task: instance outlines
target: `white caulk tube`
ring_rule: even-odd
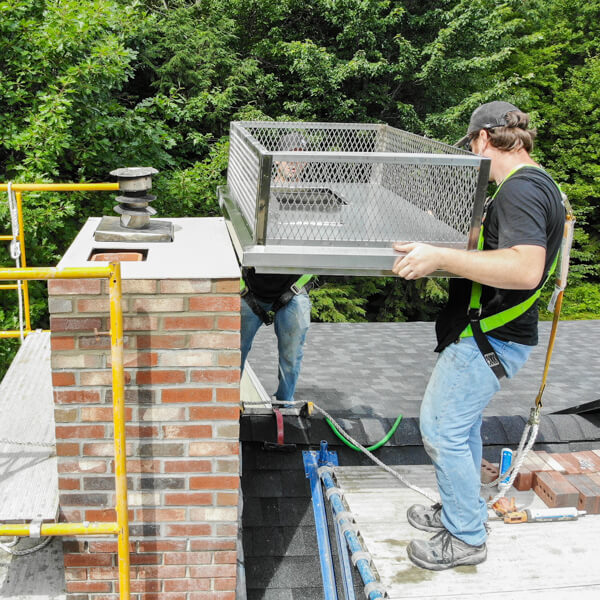
[[[541,522],[558,521],[577,520],[581,516],[586,515],[586,511],[580,511],[575,507],[561,507],[557,508],[531,509],[526,509],[525,512],[527,515],[527,522]]]

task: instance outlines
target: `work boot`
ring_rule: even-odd
[[[438,571],[464,565],[474,565],[485,561],[487,556],[487,549],[485,543],[479,546],[472,546],[460,540],[445,529],[436,534],[429,540],[412,540],[407,547],[408,556],[412,562],[421,568]]]
[[[445,528],[441,520],[442,503],[437,503],[429,507],[418,504],[412,505],[407,511],[407,520],[415,528],[426,531],[439,531]]]

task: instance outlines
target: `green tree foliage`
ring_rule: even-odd
[[[111,169],[129,165],[151,165],[161,171],[155,180],[156,207],[163,216],[218,215],[215,187],[225,181],[230,120],[261,119],[381,122],[453,143],[463,134],[471,111],[480,103],[501,97],[532,113],[539,132],[536,156],[555,176],[571,199],[578,219],[571,283],[564,306],[569,318],[600,316],[600,301],[596,292],[600,273],[599,145],[600,137],[600,0],[436,0],[139,0],[0,0],[0,181],[106,181]],[[331,321],[431,319],[445,299],[446,284],[439,280],[405,282],[390,278],[330,278],[314,293],[314,318]],[[55,265],[87,217],[112,213],[113,195],[105,193],[27,194],[24,200],[29,264]],[[0,328],[16,326],[15,297],[6,293],[0,297]],[[45,286],[34,284],[32,293],[35,324],[46,326]],[[4,247],[0,247],[0,263],[11,264]],[[0,222],[6,226],[6,207],[0,202]]]

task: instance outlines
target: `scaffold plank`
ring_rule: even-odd
[[[589,515],[574,521],[539,523],[506,524],[498,520],[490,521],[491,531],[488,543],[488,558],[484,563],[437,572],[422,569],[412,564],[407,556],[406,547],[412,539],[429,539],[434,534],[415,529],[406,521],[406,511],[413,503],[430,504],[427,498],[402,485],[389,474],[375,467],[335,467],[335,477],[350,511],[354,516],[367,550],[373,556],[373,564],[388,592],[390,600],[417,598],[455,600],[468,598],[514,600],[536,599],[567,600],[599,598],[600,590],[600,574],[597,568],[597,541],[600,536],[600,515]],[[406,466],[394,467],[415,484],[429,491],[437,490],[432,466]],[[511,492],[507,495],[517,497],[517,504],[541,508],[546,506],[533,492]]]
[[[50,360],[50,334],[46,332],[34,332],[27,336],[0,385],[0,489],[0,522],[30,521],[34,519],[55,520],[58,509],[58,488],[57,465],[55,450],[55,429]]]

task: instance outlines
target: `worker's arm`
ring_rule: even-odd
[[[503,289],[534,289],[540,282],[544,271],[546,250],[543,246],[527,245],[519,245],[509,248],[494,250],[470,251],[439,247],[418,243],[395,243],[393,247],[397,252],[407,253],[396,260],[392,269],[394,273],[406,279],[415,279],[426,276],[437,270],[443,270],[458,276],[490,286]]]

